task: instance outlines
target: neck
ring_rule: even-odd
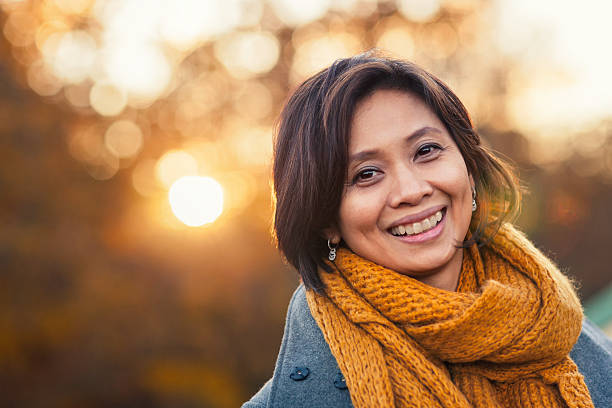
[[[463,248],[458,248],[449,262],[442,267],[433,271],[429,274],[425,276],[412,276],[416,279],[428,285],[436,288],[454,292],[457,288],[463,260]]]

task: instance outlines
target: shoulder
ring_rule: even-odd
[[[585,319],[579,339],[570,353],[570,357],[575,362],[584,378],[594,403],[595,407],[612,407],[612,341],[593,324],[588,320]]]
[[[282,407],[288,406],[299,407],[352,407],[350,396],[336,362],[320,330],[310,312],[306,298],[304,285],[300,285],[294,293],[289,304],[282,343],[273,376],[251,400],[242,407],[245,408]]]

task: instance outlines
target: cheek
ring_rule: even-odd
[[[455,205],[460,214],[461,224],[467,227],[471,221],[472,213],[472,192],[470,179],[465,166],[458,166],[456,174],[452,183],[452,194],[454,197]]]
[[[472,193],[470,179],[467,169],[460,155],[451,161],[446,162],[444,166],[436,169],[438,172],[438,182],[437,187],[448,195],[451,199],[454,207],[463,214],[467,211],[471,214]]]
[[[339,217],[339,227],[345,234],[360,230],[368,230],[376,227],[379,214],[380,214],[379,203],[372,197],[368,197],[362,194],[348,192],[344,197],[340,206]]]

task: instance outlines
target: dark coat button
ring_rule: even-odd
[[[295,381],[300,381],[305,379],[309,374],[309,369],[306,367],[295,367],[291,373],[290,378]]]
[[[334,386],[339,389],[346,389],[348,388],[346,384],[345,378],[343,376],[341,372],[340,373],[339,371],[334,380]]]

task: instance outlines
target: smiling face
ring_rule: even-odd
[[[364,258],[433,286],[455,291],[462,262],[462,250],[455,246],[464,240],[471,220],[472,181],[458,147],[439,118],[415,94],[396,90],[378,90],[357,105],[350,129],[349,155],[346,185],[340,205],[337,228],[327,231],[333,242],[341,237],[352,251]]]

